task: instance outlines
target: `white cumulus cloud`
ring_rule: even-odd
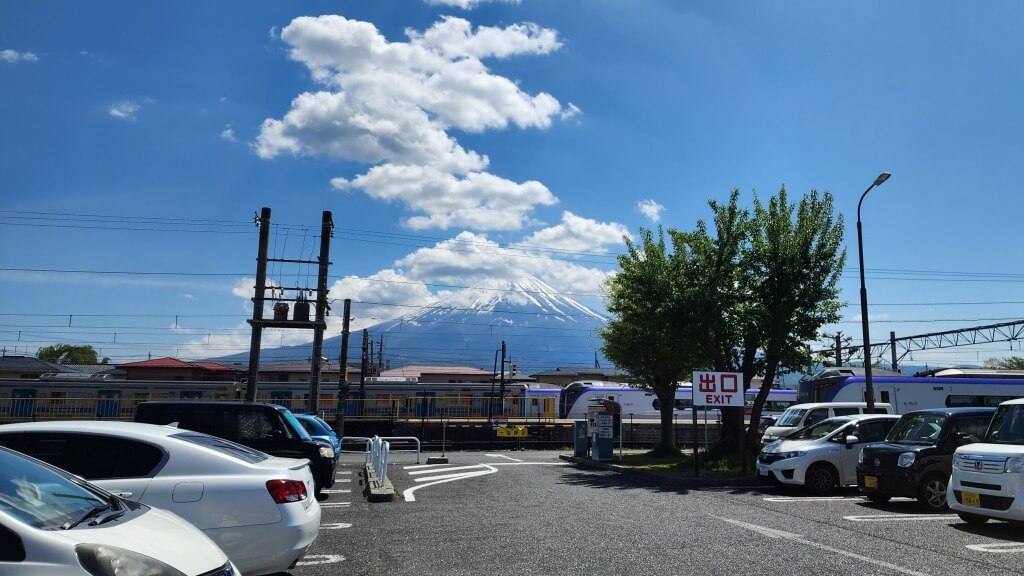
[[[259,157],[270,159],[283,154],[325,156],[372,165],[365,174],[333,179],[335,187],[362,190],[372,197],[401,203],[411,211],[421,213],[407,218],[403,223],[416,229],[462,227],[486,230],[510,230],[528,224],[528,214],[535,206],[553,204],[558,200],[539,181],[515,182],[487,173],[488,156],[464,148],[449,131],[479,132],[511,126],[545,129],[555,120],[580,113],[575,105],[564,106],[548,93],[528,94],[511,79],[491,73],[483,59],[548,54],[562,47],[556,31],[528,23],[497,27],[474,27],[462,18],[445,17],[424,31],[406,30],[407,42],[389,42],[373,24],[333,15],[296,18],[280,32],[280,39],[288,45],[290,57],[306,66],[325,90],[296,95],[284,117],[264,120],[254,148]]]
[[[0,51],[0,60],[10,63],[25,62],[35,62],[39,60],[35,53],[29,51],[21,52],[10,49],[7,49]]]
[[[610,245],[623,244],[623,238],[629,235],[628,230],[625,226],[617,223],[604,223],[578,216],[565,210],[562,215],[562,223],[536,232],[522,240],[515,246],[527,248],[540,248],[563,251],[587,251],[601,253],[607,252],[606,246]]]
[[[136,120],[136,114],[140,107],[139,104],[129,100],[125,100],[112,105],[108,109],[109,115],[126,121],[133,122]]]
[[[225,128],[220,134],[220,137],[231,142],[237,142],[237,139],[232,128],[231,124],[227,124]]]
[[[522,0],[424,0],[428,5],[456,7],[467,10],[471,10],[477,7],[478,5],[490,2],[503,2],[513,4],[519,4]]]
[[[637,203],[636,208],[653,222],[658,222],[661,216],[661,212],[664,211],[664,207],[653,200],[647,199],[649,200],[643,200]]]

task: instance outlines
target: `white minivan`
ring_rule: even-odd
[[[947,505],[966,522],[974,524],[985,523],[989,518],[1013,521],[1024,521],[1024,398],[1002,402],[995,413],[982,441],[957,448],[954,454],[951,477],[947,490]]]
[[[829,418],[865,413],[867,405],[865,402],[826,402],[822,403],[809,403],[792,405],[788,408],[777,418],[776,423],[765,430],[762,441],[766,443],[779,439],[800,428],[811,425]],[[875,403],[875,414],[893,414],[892,406],[887,403]]]

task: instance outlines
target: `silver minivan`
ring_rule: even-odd
[[[822,403],[809,403],[792,405],[783,412],[777,419],[775,425],[768,427],[761,440],[766,443],[782,438],[796,430],[836,416],[843,416],[866,413],[867,402],[824,402]],[[875,403],[875,414],[893,414],[893,409],[890,403]]]

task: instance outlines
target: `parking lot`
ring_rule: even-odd
[[[855,490],[844,490],[830,497],[811,497],[799,491],[767,488],[729,488],[694,491],[663,486],[603,471],[582,470],[560,463],[555,452],[453,453],[447,466],[426,467],[409,454],[394,454],[389,472],[399,493],[412,489],[411,498],[396,502],[369,504],[360,493],[361,456],[344,455],[336,484],[324,502],[321,534],[293,575],[358,574],[475,574],[508,570],[520,574],[606,574],[611,573],[734,574],[1019,574],[1024,552],[1024,537],[1017,526],[1001,522],[969,527],[953,514],[923,514],[915,501],[900,498],[881,506],[861,498]]]

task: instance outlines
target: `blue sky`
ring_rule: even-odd
[[[882,170],[894,176],[865,200],[863,215],[873,340],[1024,318],[1019,223],[1024,201],[1016,190],[1024,129],[1019,101],[1024,73],[1019,24],[1024,7],[1014,2],[909,2],[901,3],[581,1],[474,2],[467,0],[344,2],[3,2],[0,26],[0,269],[0,342],[10,355],[56,342],[90,343],[118,362],[167,355],[207,357],[246,349],[257,238],[251,215],[265,205],[273,209],[272,251],[279,257],[312,256],[322,210],[332,210],[337,229],[332,245],[332,298],[353,298],[356,329],[409,311],[391,303],[469,302],[513,276],[532,275],[592,306],[621,246],[621,236],[643,227],[690,228],[734,188],[766,198],[784,184],[791,193],[828,189],[847,222],[848,266],[843,278],[844,322],[827,328],[860,339],[855,226],[857,198]],[[1019,353],[1006,343],[914,354],[914,363],[959,364]],[[315,283],[315,272],[278,268],[271,281]],[[265,334],[270,344],[307,341],[308,332]],[[329,337],[339,330],[341,306],[335,306]]]

